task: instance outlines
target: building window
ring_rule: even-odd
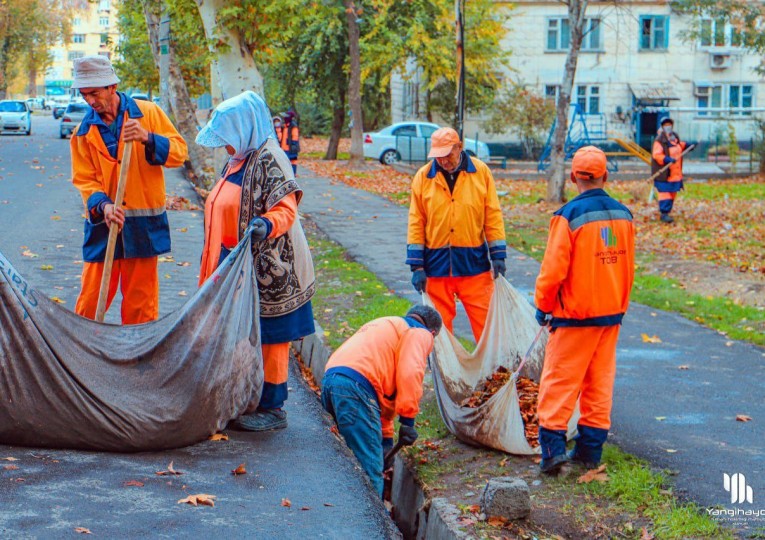
[[[728,107],[733,108],[751,109],[753,106],[753,85],[747,85],[733,84],[728,86]],[[731,114],[740,115],[752,115],[751,111],[736,111]]]
[[[557,104],[558,99],[559,95],[560,87],[559,85],[545,85],[544,92],[545,98],[552,101],[553,103]]]
[[[570,43],[570,27],[568,18],[549,18],[547,21],[547,41],[546,50],[551,51],[563,51],[568,50]],[[583,39],[581,49],[583,51],[596,51],[601,50],[601,20],[598,18],[587,18],[585,22]]]
[[[78,17],[74,17],[72,20],[72,25],[76,27],[80,25],[81,23],[81,19]]]
[[[76,59],[84,57],[85,55],[83,51],[69,51],[68,54],[68,61],[72,61]]]
[[[101,46],[105,46],[109,44],[110,42],[109,34],[103,33],[101,34],[100,35],[100,42]]]
[[[85,43],[85,34],[73,34],[72,37],[72,42],[75,43],[80,44]]]
[[[110,24],[109,17],[99,17],[99,25],[102,27],[109,27]]]
[[[750,116],[752,113],[748,109],[754,108],[754,86],[750,84],[740,84],[712,85],[705,84],[696,86],[695,91],[699,116],[722,116],[726,109],[738,109],[727,113],[733,115],[743,115]]]
[[[576,85],[576,102],[585,114],[600,114],[600,99],[599,86],[589,85]]]
[[[98,9],[101,11],[107,11],[111,9],[111,1],[109,0],[100,0]]]
[[[739,47],[742,45],[743,37],[741,33],[723,19],[703,19],[701,22],[700,45],[704,47]]]
[[[640,16],[640,23],[641,32],[640,39],[640,50],[666,50],[668,47],[668,42],[669,34],[668,29],[669,17],[665,16]]]

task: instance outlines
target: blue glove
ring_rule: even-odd
[[[416,430],[413,426],[408,426],[401,423],[399,430],[399,442],[406,446],[411,446],[418,439],[418,434]]]
[[[424,269],[418,269],[413,272],[412,279],[412,283],[414,287],[418,293],[422,293],[425,289],[427,278]]]
[[[495,279],[501,274],[504,278],[506,271],[506,265],[504,259],[496,259],[491,261]]]
[[[535,317],[537,321],[540,326],[545,326],[549,324],[552,318],[551,314],[544,312],[537,308],[536,310]]]
[[[696,141],[690,142],[691,141],[686,141],[686,150],[689,151],[694,151],[698,144]]]
[[[270,231],[269,223],[263,218],[258,217],[253,219],[250,223],[250,227],[252,228],[251,238],[253,242],[258,242],[263,240],[267,238]]]
[[[664,159],[664,165],[666,165],[676,163],[677,160],[674,158],[667,156]]]

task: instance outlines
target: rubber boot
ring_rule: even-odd
[[[670,214],[662,211],[660,219],[662,223],[672,223],[675,221],[674,220]]]
[[[578,434],[575,440],[575,447],[568,455],[569,459],[573,462],[584,466],[589,469],[597,468],[601,460],[603,445],[608,437],[608,430],[577,424]]]
[[[539,429],[539,440],[542,453],[542,460],[540,463],[540,469],[543,473],[552,475],[558,473],[562,465],[569,461],[566,452],[566,430],[551,430],[541,427]]]

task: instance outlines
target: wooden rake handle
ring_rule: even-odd
[[[106,311],[108,293],[114,259],[114,255],[118,233],[118,225],[111,223],[109,230],[109,234],[100,287],[95,320],[98,322],[103,322]],[[117,189],[116,197],[114,203],[115,208],[121,208],[124,196],[128,172],[131,159],[133,145],[132,141],[126,143],[124,147]]]

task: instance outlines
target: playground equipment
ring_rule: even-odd
[[[564,146],[565,159],[571,159],[577,150],[585,146],[593,145],[598,146],[610,142],[617,143],[624,151],[605,151],[608,158],[608,170],[613,172],[618,170],[618,162],[613,158],[622,156],[631,157],[636,157],[649,165],[651,158],[650,153],[641,147],[634,141],[621,136],[609,135],[607,131],[607,122],[604,113],[592,114],[586,114],[579,103],[570,104],[573,109]],[[545,171],[551,165],[551,159],[553,136],[558,119],[554,120],[538,164],[538,171]]]

